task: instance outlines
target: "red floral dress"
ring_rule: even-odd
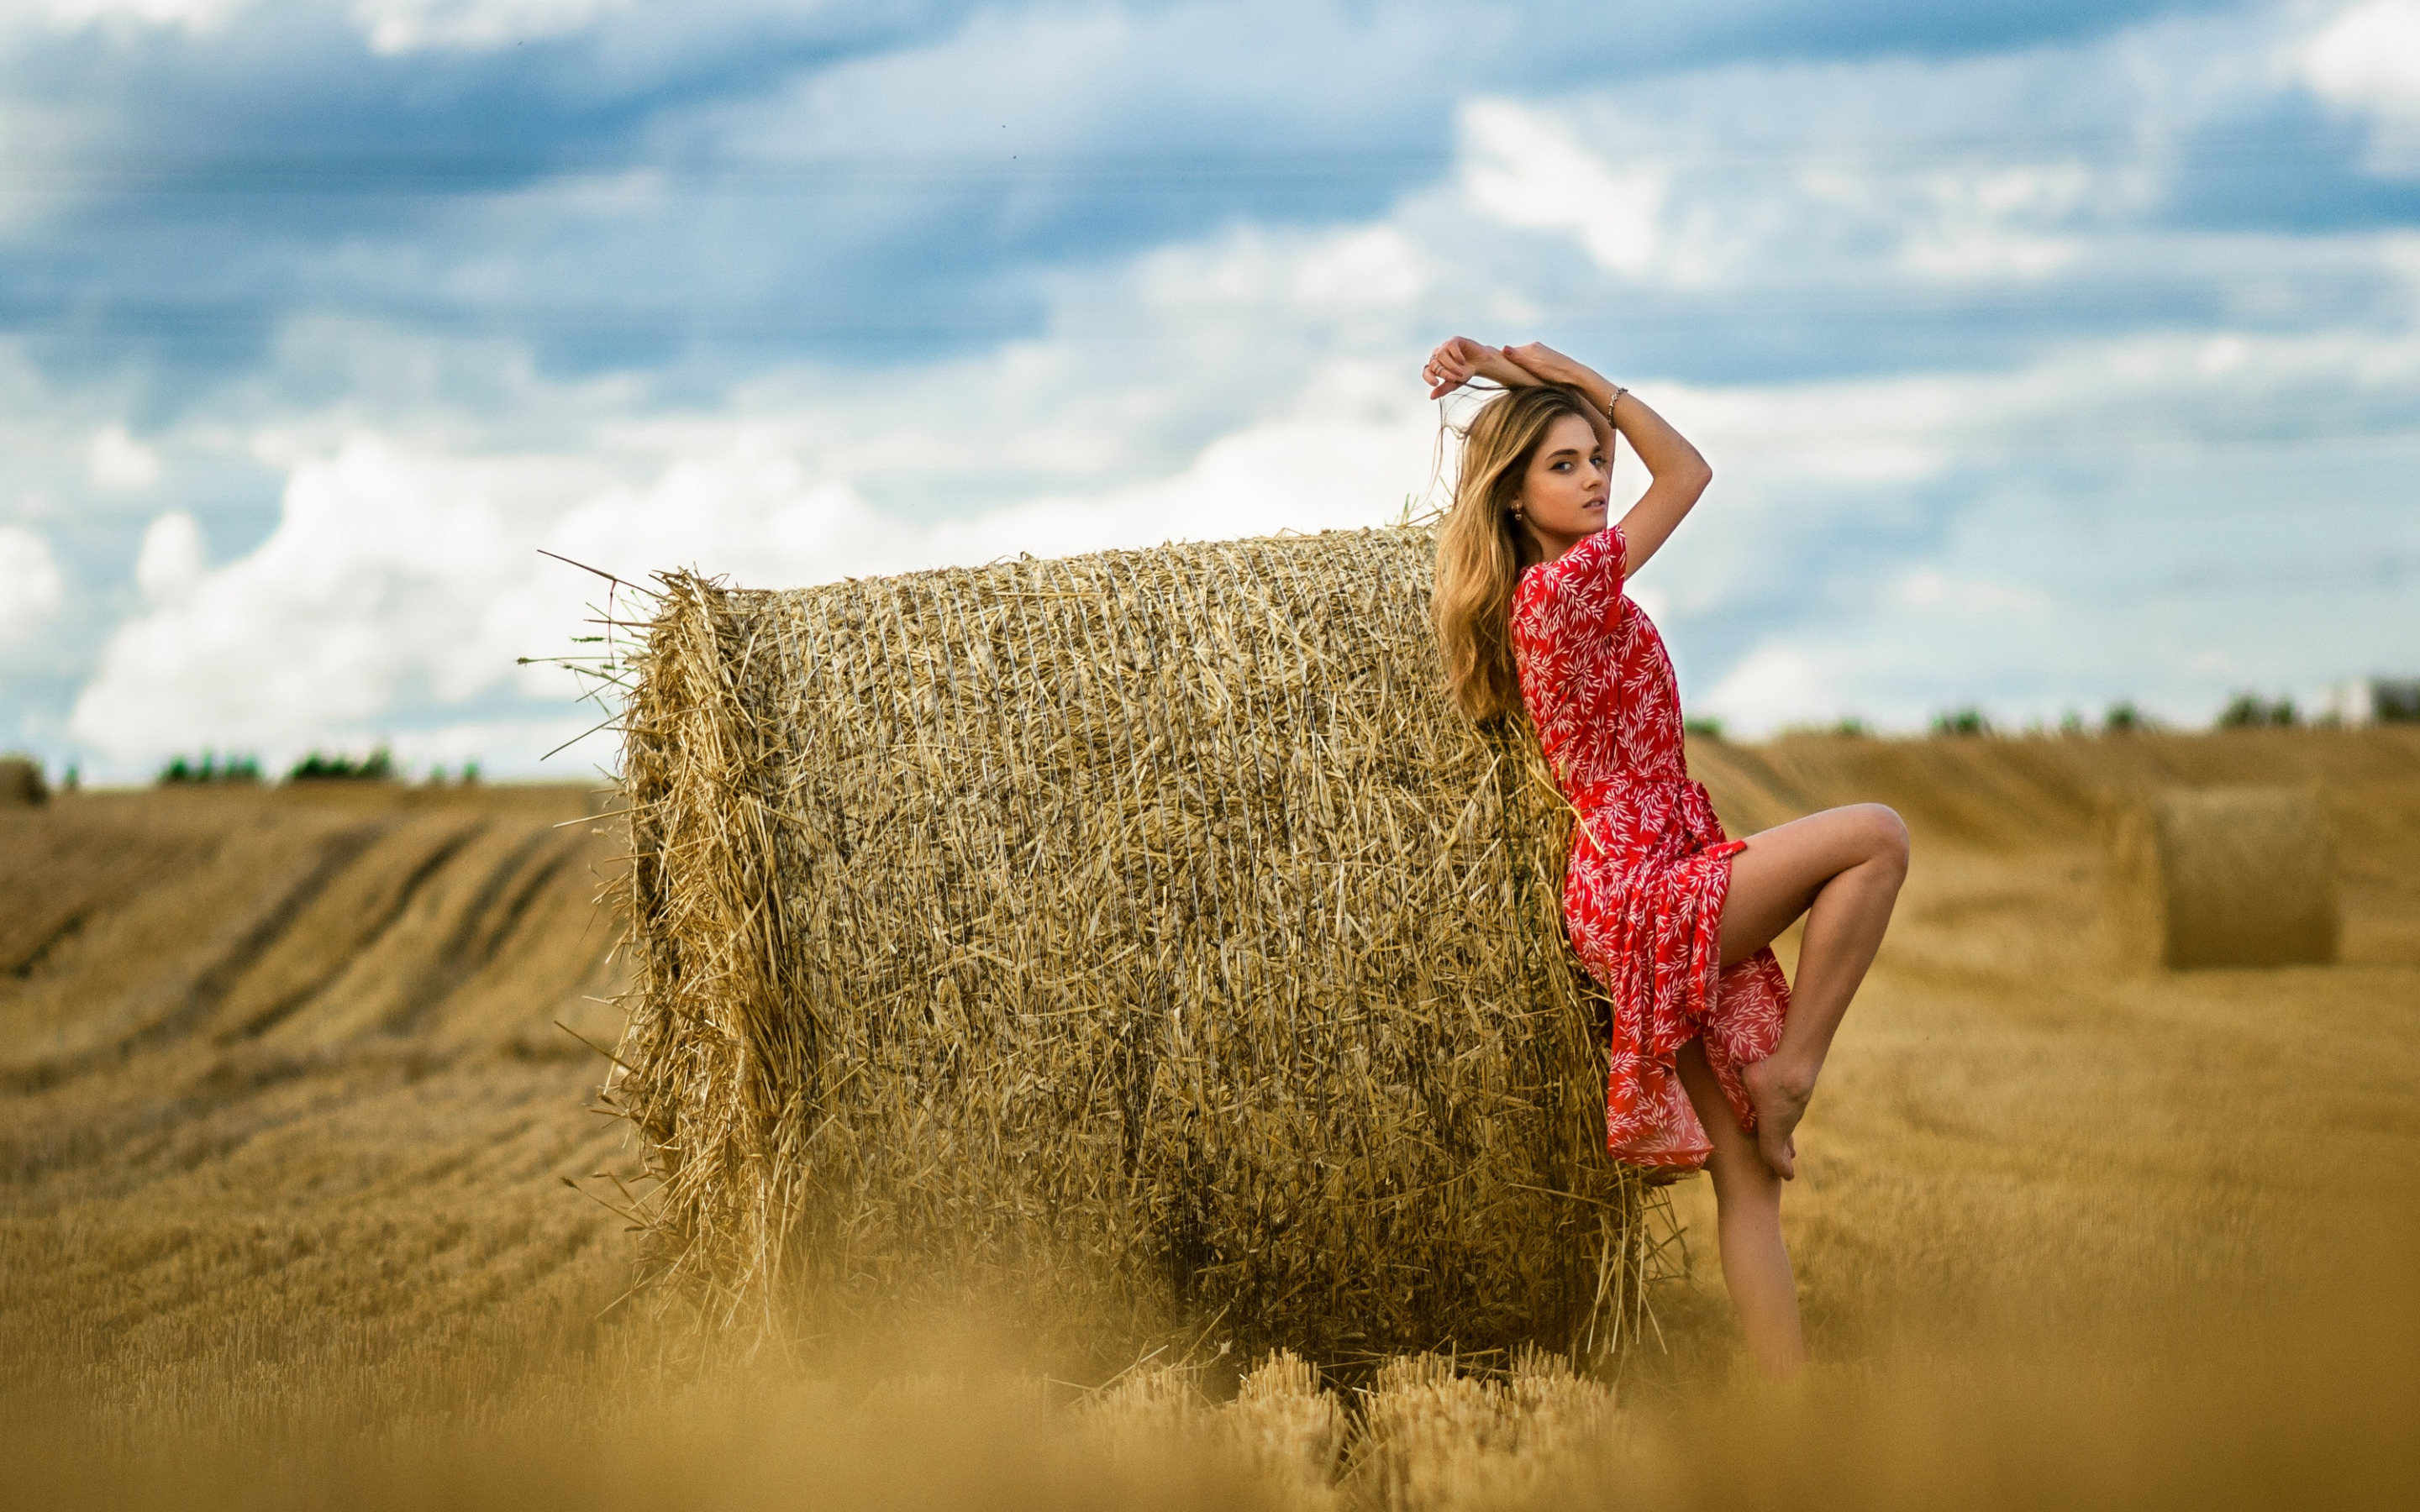
[[[1718,933],[1733,856],[1746,842],[1728,841],[1703,787],[1687,777],[1676,681],[1665,648],[1651,621],[1622,592],[1623,534],[1614,526],[1582,541],[1559,559],[1523,571],[1512,609],[1513,644],[1523,698],[1561,791],[1578,812],[1562,899],[1567,933],[1580,962],[1609,995],[1612,1006],[1606,1114],[1608,1149],[1615,1157],[1636,1165],[1696,1168],[1711,1155],[1711,1145],[1673,1068],[1674,1052],[1698,1037],[1741,1126],[1753,1131],[1755,1116],[1739,1070],[1770,1055],[1779,1041],[1789,1002],[1789,985],[1770,949],[1721,970]]]

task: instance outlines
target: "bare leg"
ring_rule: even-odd
[[[1721,929],[1721,961],[1729,966],[1762,949],[1803,914],[1807,921],[1782,1040],[1770,1057],[1741,1071],[1758,1115],[1756,1140],[1764,1161],[1784,1180],[1794,1178],[1794,1129],[1807,1109],[1832,1040],[1882,941],[1908,865],[1908,832],[1895,812],[1881,805],[1859,805],[1820,812],[1752,836],[1746,849],[1735,856]]]
[[[1786,1378],[1805,1363],[1805,1348],[1792,1273],[1779,1223],[1783,1180],[1761,1156],[1756,1141],[1738,1123],[1697,1040],[1678,1051],[1675,1067],[1714,1149],[1709,1164],[1718,1208],[1718,1247],[1725,1282],[1753,1354],[1768,1376]]]

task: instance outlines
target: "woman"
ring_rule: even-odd
[[[1794,1130],[1807,1109],[1832,1039],[1883,938],[1908,862],[1907,830],[1889,808],[1866,804],[1820,812],[1736,841],[1727,840],[1701,786],[1687,779],[1674,675],[1657,631],[1621,588],[1658,550],[1709,485],[1712,471],[1693,446],[1634,394],[1542,344],[1498,349],[1457,337],[1438,347],[1422,374],[1438,398],[1477,378],[1503,386],[1466,428],[1459,483],[1439,539],[1435,613],[1453,695],[1479,720],[1526,710],[1563,794],[1577,811],[1562,905],[1576,956],[1613,1002],[1606,1115],[1613,1156],[1674,1174],[1709,1166],[1716,1192],[1721,1268],[1751,1348],[1767,1371],[1785,1376],[1804,1362],[1803,1334],[1779,1216],[1782,1184],[1794,1178]],[[1618,526],[1606,527],[1614,435],[1629,439],[1653,480]],[[1783,979],[1769,942],[1803,915],[1807,921],[1794,986]]]

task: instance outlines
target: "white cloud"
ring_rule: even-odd
[[[998,558],[1384,522],[1400,509],[1404,458],[1419,455],[1428,434],[1425,406],[1409,401],[1388,424],[1318,417],[1273,421],[1219,440],[1175,477],[1105,493],[1054,495],[962,518],[909,524],[870,508],[847,482],[819,474],[782,428],[746,422],[685,427],[677,455],[658,455],[648,480],[583,490],[593,467],[582,460],[533,455],[504,460],[446,455],[385,437],[358,433],[328,455],[295,457],[278,528],[249,556],[206,572],[196,525],[182,513],[161,517],[147,534],[137,572],[151,608],[116,630],[71,717],[72,733],[126,769],[203,745],[258,750],[279,761],[308,744],[374,736],[381,720],[416,702],[446,707],[510,692],[561,698],[567,686],[559,671],[514,667],[518,656],[564,653],[602,585],[538,550],[638,580],[653,571],[690,566],[751,586],[785,586]],[[458,724],[442,748],[523,768],[544,748],[461,750],[475,740]],[[644,427],[601,435],[605,451],[644,455]],[[540,732],[551,745],[565,731],[525,718],[498,725]]]
[[[628,0],[354,0],[350,13],[377,53],[394,54],[432,49],[484,50],[583,31],[603,13],[628,4]]]
[[[2024,166],[1974,173],[1928,176],[1916,191],[1928,204],[1926,213],[1908,217],[1909,228],[1900,255],[1904,267],[1921,275],[1953,281],[1990,279],[2039,280],[2074,263],[2085,251],[2081,239],[2037,229],[2065,224],[2091,201],[2095,176],[2076,165]]]
[[[934,528],[934,549],[958,562],[981,561],[1027,550],[1040,556],[1154,544],[1171,540],[1206,540],[1380,525],[1399,515],[1405,490],[1389,491],[1388,483],[1417,476],[1406,459],[1419,457],[1434,434],[1434,422],[1420,409],[1406,405],[1404,420],[1392,424],[1314,418],[1271,422],[1222,438],[1204,450],[1187,470],[1171,478],[1099,495],[1047,498]]]
[[[2398,176],[2420,173],[2420,0],[2368,0],[2341,12],[2305,43],[2295,60],[2302,77],[2314,93],[2339,110],[2368,117],[2372,127],[2367,166],[2375,172]]]
[[[94,434],[87,454],[88,473],[96,487],[131,490],[148,487],[158,482],[163,469],[156,451],[132,439],[123,425],[111,425]]]
[[[1289,234],[1248,226],[1202,242],[1158,248],[1138,258],[1122,283],[1136,300],[1163,310],[1202,312],[1222,308],[1264,318],[1274,308],[1313,318],[1357,311],[1401,312],[1424,293],[1430,283],[1423,251],[1397,225],[1379,224],[1316,235]]]
[[[59,611],[65,597],[65,581],[46,537],[23,526],[0,524],[0,648],[10,646],[30,636]]]
[[[2332,412],[2382,406],[2407,415],[2420,400],[2420,333],[2409,332],[2083,339],[2014,371],[1653,393],[1716,463],[1716,486],[1647,574],[1684,617],[1665,622],[1689,702],[1747,736],[1854,714],[1884,729],[1918,730],[1939,710],[1976,702],[2010,725],[2130,698],[2179,723],[2201,723],[2239,687],[2304,692],[2357,671],[2403,669],[2420,630],[2420,604],[2408,586],[2420,563],[2386,479],[2420,474],[2420,437],[2391,432],[2354,447],[2296,431]],[[1812,464],[1824,447],[1886,451],[1905,440],[1932,453],[1932,470],[1900,480],[1831,477]],[[1704,659],[1701,637],[1735,627],[1745,616],[1766,623],[1714,667],[1702,694],[1687,673]],[[2273,438],[2228,429],[2242,415],[2277,427]]]
[[[246,8],[253,0],[49,0],[45,8],[52,24],[67,30],[98,23],[114,28],[130,26],[178,27],[194,32],[211,31]]]
[[[2420,0],[2369,0],[2344,10],[2309,40],[2302,54],[2303,72],[2313,90],[2333,103],[2402,120],[2420,121]]]
[[[2038,611],[2047,607],[2047,597],[2037,589],[1978,579],[1955,578],[1936,566],[1923,566],[1906,573],[1891,585],[1885,598],[1898,607],[1927,611],[1947,610],[1969,618],[2001,618]]]
[[[1849,713],[1842,695],[1834,686],[1831,668],[1805,649],[1786,644],[1766,644],[1750,653],[1702,699],[1701,709],[1748,733],[1761,734],[1787,725],[1826,722]]]
[[[1668,186],[1668,172],[1653,163],[1607,163],[1618,148],[1587,149],[1575,138],[1570,122],[1556,115],[1506,100],[1483,100],[1464,106],[1459,123],[1464,141],[1463,184],[1473,202],[1508,224],[1524,228],[1572,231],[1602,269],[1636,279],[1657,273],[1663,246],[1662,221]]]
[[[200,582],[207,568],[206,549],[198,523],[192,515],[179,509],[159,516],[146,532],[138,555],[134,575],[147,600],[156,605],[176,605],[186,601]]]
[[[78,738],[129,764],[203,745],[279,753],[334,731],[365,728],[426,687],[431,666],[452,666],[481,650],[474,628],[515,567],[481,494],[481,468],[408,456],[371,439],[294,470],[278,530],[252,554],[196,579],[177,580],[190,565],[171,520],[155,524],[144,555],[162,591],[147,612],[119,626],[103,652],[99,671],[76,702],[70,728]],[[476,683],[458,676],[447,689],[459,697]]]

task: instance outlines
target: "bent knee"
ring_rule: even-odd
[[[1717,1198],[1727,1208],[1771,1209],[1777,1212],[1783,1180],[1762,1159],[1751,1135],[1740,1132],[1739,1141],[1719,1141],[1706,1166]]]
[[[1909,862],[1911,844],[1909,832],[1902,819],[1893,809],[1879,803],[1854,805],[1853,809],[1868,858],[1903,873]]]

